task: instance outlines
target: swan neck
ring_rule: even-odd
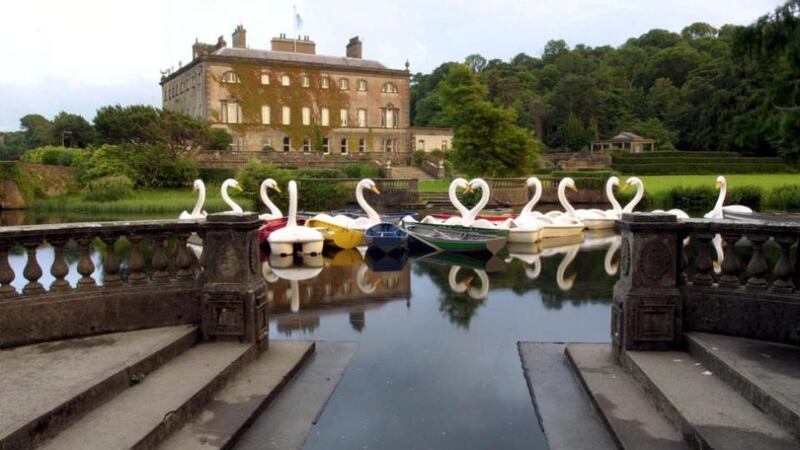
[[[238,213],[242,213],[243,211],[241,207],[231,199],[228,193],[228,189],[232,185],[228,183],[223,183],[221,191],[221,195],[224,202],[230,207],[233,212]]]
[[[467,209],[462,202],[458,199],[457,194],[458,183],[463,179],[454,179],[450,184],[448,191],[448,195],[451,202],[454,206],[457,211],[462,215],[462,219],[466,217],[468,213]]]
[[[296,182],[293,180],[290,181],[288,186],[289,192],[289,213],[287,221],[287,227],[293,227],[297,226],[297,211],[298,195]]]
[[[477,183],[481,188],[482,193],[480,201],[470,210],[467,216],[467,222],[463,225],[469,226],[474,221],[477,216],[484,208],[488,204],[490,196],[489,185],[485,180],[481,179],[477,179]]]
[[[363,179],[356,187],[356,197],[358,205],[365,211],[370,222],[374,224],[378,223],[381,221],[380,217],[376,211],[369,205],[364,197],[363,193],[363,189],[367,186]]]
[[[520,213],[520,216],[524,216],[532,214],[533,209],[540,199],[542,194],[542,185],[540,180],[534,177],[532,180],[532,183],[534,187],[534,191],[533,195],[531,199],[523,208]]]
[[[558,187],[558,198],[560,203],[567,213],[575,213],[574,209],[566,197],[566,183],[562,181]]]
[[[637,190],[635,195],[633,199],[627,204],[623,210],[623,212],[632,213],[634,209],[642,199],[644,194],[644,186],[640,183],[635,186],[637,186]]]
[[[622,211],[622,207],[618,201],[615,197],[613,190],[614,185],[611,179],[609,179],[606,184],[606,195],[614,211]]]
[[[721,212],[723,207],[726,195],[727,189],[727,183],[721,183],[719,195],[715,205],[714,210],[715,211]]]
[[[273,203],[269,197],[268,192],[268,187],[266,181],[262,183],[260,189],[260,195],[262,202],[266,205],[269,210],[271,215],[276,218],[282,217],[282,213],[278,207]]]
[[[205,185],[201,182],[198,187],[198,199],[196,203],[192,212],[192,216],[197,216],[201,214],[203,205],[204,205],[206,198],[206,194]]]

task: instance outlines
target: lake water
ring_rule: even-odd
[[[429,254],[384,272],[372,270],[377,265],[354,250],[326,256],[324,268],[293,272],[265,268],[273,305],[270,327],[271,339],[309,339],[359,342],[359,347],[307,442],[305,449],[475,449],[504,448],[546,449],[522,371],[517,346],[518,341],[569,342],[609,342],[611,296],[617,266],[619,237],[588,238],[583,244],[562,245],[543,250],[538,256],[514,254],[488,260],[465,260],[455,265]],[[306,278],[292,282],[281,278]]]

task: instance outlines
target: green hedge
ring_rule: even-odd
[[[130,178],[124,175],[117,176],[109,176],[96,179],[88,182],[85,188],[85,192],[83,197],[85,201],[102,202],[107,202],[120,200],[125,198],[129,198],[133,196],[134,183]]]
[[[766,208],[774,210],[787,211],[800,211],[800,185],[787,185],[779,187],[773,189],[767,193],[762,202]]]
[[[198,177],[206,183],[211,184],[220,184],[227,179],[231,178],[235,178],[235,172],[233,169],[223,168],[199,168],[198,171]]]
[[[719,191],[710,186],[684,187],[680,186],[674,188],[669,191],[666,199],[668,208],[676,208],[692,210],[710,210],[714,207],[719,195]],[[725,200],[725,204],[738,204],[747,206],[755,210],[760,210],[763,202],[764,192],[759,186],[739,186],[729,190]]]
[[[667,162],[659,164],[613,164],[614,169],[622,173],[642,175],[696,174],[710,174],[725,173],[729,174],[738,173],[795,173],[794,169],[783,163],[764,163],[753,161],[744,161],[740,163],[717,161],[719,162],[701,162]]]
[[[657,152],[634,153],[624,152],[612,152],[611,155],[614,160],[621,159],[637,159],[660,158],[684,158],[735,157],[741,156],[737,152],[713,151],[659,151]]]

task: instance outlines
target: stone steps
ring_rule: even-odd
[[[639,388],[631,376],[617,363],[612,354],[610,344],[568,344],[564,351],[580,381],[619,447],[625,449],[676,450],[689,448],[681,435],[658,411]]]
[[[706,449],[758,449],[763,450],[800,448],[800,443],[783,427],[754,406],[720,378],[688,353],[679,351],[627,352],[623,358],[627,369],[658,409],[683,435],[690,447]]]
[[[0,365],[2,372],[0,379],[0,405],[13,406],[0,408],[0,447],[5,450],[29,448],[67,428],[97,406],[129,388],[132,376],[148,375],[194,345],[198,336],[196,326],[186,325],[116,333],[44,343],[0,351]]]
[[[314,342],[304,341],[275,341],[270,344],[270,349],[238,374],[221,390],[211,400],[193,419],[160,446],[160,448],[179,450],[197,448],[230,448],[259,415],[273,400],[315,350]]]
[[[785,428],[796,437],[800,437],[800,347],[751,339],[695,332],[685,334],[689,353],[742,396]]]
[[[243,344],[236,342],[211,342],[197,345],[147,376],[144,380],[88,413],[81,420],[43,444],[43,449],[71,449],[96,450],[131,448],[152,448],[165,439],[205,405],[213,396],[239,369],[257,356],[257,347],[252,344]]]

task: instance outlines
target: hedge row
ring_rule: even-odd
[[[662,164],[614,164],[614,169],[622,173],[634,173],[640,175],[694,174],[739,173],[791,173],[796,171],[792,168],[784,163],[765,163],[750,161],[739,163],[725,161],[711,162],[701,162],[686,162]]]
[[[612,153],[613,160],[625,158],[635,159],[658,158],[677,158],[675,157],[686,158],[733,157],[737,157],[740,155],[735,152],[727,152],[721,151],[717,152],[713,151],[660,151],[656,152],[635,153],[621,152],[616,152]]]

